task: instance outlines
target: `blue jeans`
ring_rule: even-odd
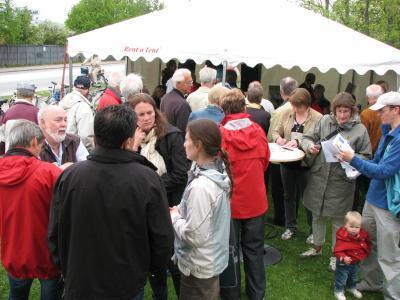
[[[144,288],[143,288],[131,299],[134,300],[143,300],[144,298]]]
[[[347,265],[342,262],[341,263],[339,259],[337,259],[336,264],[335,277],[335,281],[334,288],[335,292],[343,292],[346,287],[350,289],[354,289],[356,288],[357,278],[357,274],[359,270],[359,263]]]
[[[39,279],[41,287],[41,300],[58,300],[61,298],[63,286],[60,275],[56,277],[48,279]],[[9,300],[28,300],[31,286],[34,279],[19,279],[11,277],[9,273],[8,276],[10,289],[9,296]]]

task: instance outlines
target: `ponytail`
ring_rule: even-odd
[[[232,174],[230,162],[228,158],[228,155],[226,151],[222,149],[220,149],[220,156],[225,166],[226,171],[230,180],[230,186],[229,197],[231,200],[233,193],[234,182]]]
[[[221,143],[222,139],[221,132],[218,126],[214,121],[207,119],[198,119],[188,123],[186,130],[193,142],[201,142],[203,151],[208,157],[213,158],[219,158],[225,164],[225,169],[227,173],[231,183],[230,187],[229,198],[231,198],[233,193],[233,184],[234,184],[228,155],[221,147]]]

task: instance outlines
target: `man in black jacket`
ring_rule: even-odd
[[[148,273],[164,268],[171,256],[173,245],[173,231],[168,209],[166,193],[160,178],[154,171],[154,166],[143,157],[132,151],[136,124],[135,113],[127,106],[109,106],[98,112],[95,117],[94,126],[96,149],[88,156],[88,160],[71,166],[59,177],[54,190],[54,199],[50,214],[49,235],[49,246],[55,263],[61,267],[65,280],[65,299],[142,299],[144,287]]]

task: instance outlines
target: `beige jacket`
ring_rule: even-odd
[[[293,111],[292,111],[284,118],[280,118],[278,121],[274,130],[272,130],[272,136],[275,138],[274,141],[279,137],[281,137],[289,141],[291,140],[291,132],[295,119],[295,115]],[[307,118],[304,123],[304,133],[308,132],[322,117],[322,116],[323,115],[311,108],[309,108],[309,112]]]
[[[276,139],[280,136],[275,133],[274,134],[274,130],[281,121],[287,119],[289,115],[292,111],[292,107],[289,101],[286,102],[286,103],[281,106],[273,113],[270,121],[270,125],[268,133],[268,141],[270,142],[274,142],[277,140]]]

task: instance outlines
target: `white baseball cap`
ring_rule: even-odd
[[[392,105],[395,106],[400,106],[400,93],[391,91],[391,92],[386,93],[379,96],[376,103],[370,107],[370,109],[376,111],[382,109],[383,107]]]

